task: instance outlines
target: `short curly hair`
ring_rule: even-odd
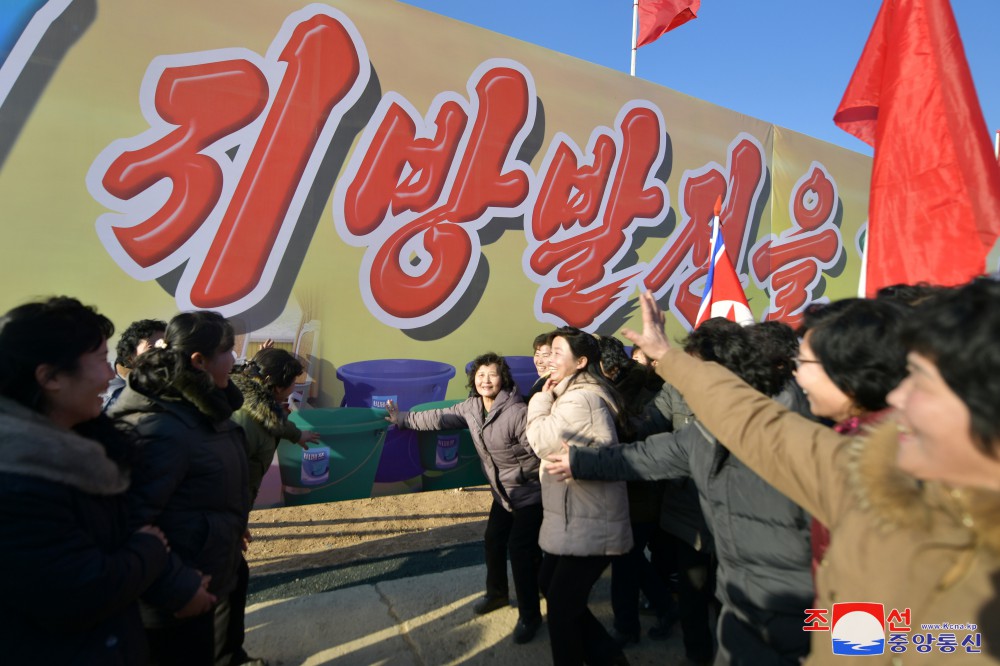
[[[156,333],[163,335],[167,327],[167,321],[152,319],[142,319],[132,323],[123,331],[116,345],[116,364],[129,369],[133,369],[139,343],[143,340],[150,340]]]
[[[467,375],[468,380],[467,387],[470,392],[470,397],[474,397],[478,395],[475,385],[475,377],[478,370],[481,366],[497,365],[500,376],[501,386],[501,390],[510,392],[515,390],[516,386],[513,376],[506,359],[502,356],[493,352],[488,352],[478,356],[469,364]]]
[[[777,321],[765,321],[750,325],[745,330],[748,337],[748,341],[762,365],[762,370],[764,374],[761,378],[762,392],[768,395],[777,395],[793,379],[794,361],[799,351],[799,343],[795,331],[787,324]]]

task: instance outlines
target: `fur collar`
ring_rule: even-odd
[[[59,427],[40,414],[6,398],[0,398],[0,471],[41,479],[69,486],[92,495],[115,495],[125,491],[129,483],[128,473],[107,457],[105,449],[100,443]]]
[[[891,418],[868,431],[867,436],[856,438],[848,445],[848,462],[849,484],[852,492],[863,509],[872,510],[882,530],[887,531],[900,527],[928,531],[932,528],[933,515],[936,511],[945,513],[954,524],[969,533],[971,548],[984,547],[1000,557],[1000,493],[977,489],[952,489],[935,482],[921,482],[900,471],[895,462],[898,446],[898,433],[895,421]]]
[[[284,407],[275,400],[273,392],[266,387],[259,381],[241,374],[233,374],[231,380],[241,392],[244,400],[241,410],[270,434],[276,436],[281,436],[285,417]]]
[[[129,386],[143,395],[158,400],[169,402],[185,401],[194,407],[211,421],[216,423],[228,420],[231,416],[243,403],[243,396],[239,390],[231,381],[224,390],[216,387],[212,379],[207,373],[191,369],[185,369],[175,375],[160,392],[150,390],[143,386],[134,373],[129,374]]]

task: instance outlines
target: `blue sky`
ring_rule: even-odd
[[[712,103],[870,155],[869,147],[836,127],[831,120],[863,48],[882,2],[875,0],[703,0],[699,17],[637,51],[637,76]],[[404,0],[409,4],[626,73],[629,69],[632,22],[632,0]],[[951,0],[990,136],[1000,127],[1000,0]]]

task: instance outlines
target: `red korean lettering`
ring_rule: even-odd
[[[240,48],[160,57],[148,69],[139,100],[152,127],[141,135],[113,143],[100,154],[88,175],[88,186],[96,198],[121,213],[103,216],[98,222],[98,234],[116,261],[137,279],[157,278],[186,263],[175,294],[180,308],[215,308],[230,316],[244,311],[265,297],[272,285],[280,262],[339,121],[360,95],[370,75],[367,55],[355,28],[340,12],[317,4],[290,15],[264,58]]]
[[[829,631],[829,609],[806,609],[805,612],[806,617],[804,621],[803,631]]]
[[[437,201],[441,194],[449,167],[453,164],[460,140],[465,130],[468,118],[459,104],[449,101],[441,105],[435,120],[436,136],[418,139],[416,123],[400,104],[395,102],[390,105],[361,164],[357,175],[347,187],[343,218],[346,228],[355,236],[363,236],[377,229],[391,212],[396,215],[404,211],[425,212]]]
[[[330,16],[319,14],[297,25],[279,59],[287,68],[250,158],[192,289],[191,300],[197,307],[212,308],[239,300],[255,288],[273,249],[291,203],[322,129],[335,105],[353,89],[359,77],[361,66],[353,40],[343,25]]]
[[[625,107],[618,116],[616,132],[597,130],[591,142],[592,152],[579,158],[563,139],[554,142],[538,175],[539,187],[530,222],[528,264],[541,286],[540,312],[535,315],[584,329],[598,323],[622,305],[634,289],[643,267],[637,265],[615,271],[615,264],[632,245],[633,234],[639,227],[655,225],[666,215],[668,195],[664,184],[655,178],[655,172],[663,160],[663,124],[658,111],[650,106],[636,104]]]
[[[134,198],[164,179],[171,182],[170,196],[160,208],[144,219],[126,226],[115,226],[113,232],[122,248],[135,263],[145,269],[163,261],[181,248],[201,226],[218,203],[223,188],[223,175],[218,163],[202,151],[220,139],[249,124],[259,116],[267,101],[267,82],[258,68],[243,59],[167,68],[157,82],[154,98],[154,108],[162,120],[178,127],[144,148],[124,152],[112,162],[102,180],[103,187],[113,196],[126,200]]]
[[[771,235],[761,241],[752,249],[751,270],[758,285],[768,290],[772,299],[764,319],[782,321],[794,327],[801,323],[804,308],[815,300],[814,293],[822,276],[822,270],[835,266],[843,251],[840,233],[834,222],[839,206],[836,184],[823,165],[814,162],[809,171],[796,183],[789,205],[789,212],[794,227],[778,236]]]
[[[384,322],[410,329],[432,322],[446,312],[465,292],[481,257],[478,231],[497,215],[518,216],[530,192],[531,169],[515,157],[534,121],[535,91],[527,73],[514,62],[502,60],[485,62],[470,79],[470,102],[445,93],[434,102],[435,131],[420,128],[421,120],[403,98],[387,96],[371,125],[375,130],[367,132],[335,194],[335,219],[339,233],[347,242],[368,247],[362,270],[369,277],[361,280],[363,295],[370,310]]]
[[[907,608],[902,611],[893,608],[886,618],[889,630],[893,632],[907,632],[911,631],[911,610]]]
[[[686,327],[691,327],[696,320],[702,294],[694,289],[696,283],[706,275],[710,256],[711,224],[715,202],[721,195],[723,204],[720,220],[727,250],[738,274],[766,175],[766,165],[763,148],[755,138],[747,134],[741,134],[730,144],[726,169],[712,162],[699,170],[686,172],[682,178],[680,188],[681,221],[667,243],[654,259],[644,279],[645,287],[658,298],[671,292],[670,309]]]

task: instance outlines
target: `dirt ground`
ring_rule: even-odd
[[[257,575],[341,564],[389,555],[420,551],[481,540],[492,499],[487,485],[469,488],[423,492],[295,507],[254,510],[250,517],[250,530],[253,537],[247,556],[251,571]]]

